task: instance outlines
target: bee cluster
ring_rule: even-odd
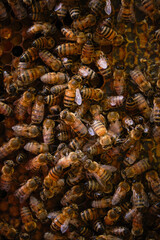
[[[1,0],[0,5],[0,81],[1,85],[0,94],[0,170],[0,239],[39,240],[68,240],[158,240],[160,232],[160,58],[159,54],[160,46],[160,0],[60,0]]]

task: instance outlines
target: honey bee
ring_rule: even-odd
[[[55,94],[55,95],[59,94],[64,91],[64,90],[68,88],[68,84],[61,84],[63,85],[58,85],[51,87],[51,89],[50,90],[53,95]]]
[[[57,231],[61,231],[62,233],[66,232],[67,228],[68,230],[68,225],[71,219],[76,219],[78,216],[78,211],[77,213],[78,207],[76,204],[73,204],[69,205],[69,206],[62,209],[62,213],[58,214],[53,220],[50,227],[51,227],[51,228],[54,232]]]
[[[13,137],[15,138],[11,138],[8,142],[3,144],[0,148],[0,159],[4,158],[15,151],[22,147],[23,143],[22,139],[21,139],[18,137]]]
[[[44,235],[44,239],[47,240],[66,240],[65,236],[57,234],[56,235],[51,233],[52,232],[46,232]]]
[[[12,128],[16,135],[21,136],[28,138],[35,138],[40,135],[40,133],[39,128],[35,125],[19,124],[16,125],[12,127]]]
[[[76,152],[71,152],[66,156],[64,156],[58,160],[57,165],[59,165],[63,167],[63,168],[67,168],[68,167],[78,159],[78,156]]]
[[[92,86],[94,83],[94,82],[98,80],[98,76],[96,72],[87,66],[81,66],[78,71],[78,73],[85,81],[86,79],[88,83]]]
[[[154,2],[153,0],[144,0],[140,2],[142,3],[138,4],[138,3],[136,4],[139,8],[141,10],[151,18],[151,20],[154,20],[154,18],[156,11],[155,7]]]
[[[72,128],[72,129],[79,137],[83,137],[87,135],[88,131],[86,127],[81,121],[80,119],[76,117],[74,113],[70,112],[67,110],[63,110],[60,114],[60,118],[68,125]]]
[[[66,180],[66,182],[69,186],[73,186],[77,184],[79,184],[80,181],[84,179],[84,175],[83,168],[82,164],[79,164],[79,162],[75,162],[77,163],[73,164],[72,169],[69,171],[68,176]]]
[[[84,236],[86,239],[88,237],[89,239],[92,235],[92,232],[91,231],[88,227],[83,225],[83,226],[80,227],[79,231],[78,231],[80,235]]]
[[[43,122],[43,132],[42,130],[43,135],[43,139],[44,143],[49,144],[53,144],[54,142],[54,134],[55,130],[54,132],[55,122],[51,119],[45,119]]]
[[[22,221],[23,225],[24,223],[24,228],[27,232],[31,232],[37,228],[37,225],[35,219],[34,219],[30,210],[28,207],[22,206],[24,207],[21,207],[20,213]]]
[[[117,108],[118,107],[122,107],[124,103],[125,99],[125,97],[121,95],[119,96],[110,96],[103,99],[105,100],[102,100],[101,104],[103,111],[107,111],[111,109]]]
[[[33,0],[23,0],[23,3],[29,6],[31,5]]]
[[[105,135],[106,133],[107,135],[107,130],[105,126],[101,121],[97,120],[93,120],[92,125],[91,125],[95,133],[100,137]]]
[[[158,196],[160,196],[160,179],[157,172],[154,170],[147,172],[146,175],[146,180],[148,181],[149,187],[150,185],[154,193]]]
[[[73,63],[72,59],[65,57],[63,58],[61,58],[61,62],[62,60],[63,65],[67,71],[70,70],[73,64]]]
[[[111,198],[103,197],[105,198],[99,199],[101,200],[96,200],[92,201],[92,202],[91,206],[95,208],[99,208],[97,209],[102,208],[103,209],[104,208],[111,207]]]
[[[101,144],[100,145],[99,141],[97,141],[92,145],[87,147],[86,152],[90,154],[91,155],[98,155],[104,152],[104,151]]]
[[[1,170],[2,174],[0,178],[0,188],[1,190],[5,190],[7,192],[9,191],[12,183],[14,170],[14,165],[15,165],[13,161],[12,160],[8,160],[4,162],[4,165]]]
[[[129,1],[125,0],[121,0],[121,7],[118,14],[117,19],[118,22],[122,21],[135,23],[136,20],[134,10],[134,2],[133,0]]]
[[[124,159],[123,163],[127,166],[129,166],[135,163],[135,161],[139,158],[141,149],[141,145],[139,141],[137,141],[133,146],[132,144],[129,150],[128,150]]]
[[[51,34],[53,34],[55,31],[55,25],[52,24],[48,22],[35,22],[34,25],[29,28],[28,27],[27,34],[31,36],[32,35],[39,33],[41,33],[45,35],[45,36],[50,33]]]
[[[125,198],[127,193],[130,191],[130,187],[128,183],[123,181],[124,182],[120,182],[117,189],[116,190],[112,198],[112,205],[116,205],[119,204],[120,201]]]
[[[44,18],[45,13],[46,15],[45,11],[46,1],[41,0],[39,1],[33,1],[31,5],[31,11],[29,15],[30,18],[34,21],[42,21]]]
[[[45,103],[51,106],[59,105],[61,103],[61,99],[59,95],[57,96],[49,95],[45,97],[44,98]]]
[[[17,164],[21,164],[22,162],[22,164],[27,160],[27,156],[25,152],[24,151],[20,151],[17,155],[16,158],[16,162]]]
[[[119,237],[125,237],[123,238],[128,237],[129,237],[130,233],[130,230],[126,227],[120,227],[122,226],[118,227],[119,226],[115,227],[117,226],[114,227],[110,229],[109,230],[110,233],[115,235]]]
[[[154,106],[153,104],[153,112],[152,110],[153,120],[154,124],[158,126],[160,125],[160,119],[159,115],[160,111],[160,97],[159,96],[155,96],[153,102]]]
[[[64,206],[66,206],[73,203],[77,202],[78,200],[82,200],[81,199],[84,194],[84,192],[82,186],[78,185],[74,185],[76,186],[73,186],[70,190],[65,193],[61,200],[61,204]]]
[[[33,47],[32,47],[30,48],[29,48],[22,54],[20,58],[20,62],[31,62],[35,61],[38,57],[38,52],[37,48]]]
[[[49,111],[52,115],[53,116],[57,116],[57,113],[58,115],[61,111],[61,107],[58,105],[53,105],[55,106],[51,106],[49,109]]]
[[[142,213],[137,211],[134,217],[133,216],[132,227],[131,232],[133,235],[134,236],[141,236],[143,233],[143,228],[142,217]]]
[[[39,51],[39,56],[46,65],[50,67],[53,71],[58,71],[60,69],[61,65],[61,61],[59,60],[53,55],[48,51],[46,50],[43,50]]]
[[[70,28],[66,27],[63,27],[61,30],[62,34],[65,36],[66,40],[72,41],[76,41],[77,39],[76,32]]]
[[[43,96],[39,95],[35,98],[35,100],[34,104],[32,108],[31,119],[31,124],[39,124],[43,121],[44,115],[44,109],[45,111],[44,106],[45,108],[44,103],[44,101]]]
[[[54,182],[51,183],[54,184],[48,187],[47,188],[45,184],[43,190],[40,194],[42,200],[45,201],[48,199],[52,198],[57,195],[61,193],[63,192],[61,191],[64,191],[65,180],[63,179],[59,179],[56,183]]]
[[[101,222],[103,221],[97,220],[94,222],[93,223],[93,227],[94,231],[95,231],[99,234],[103,233],[104,231],[105,233],[105,228],[103,223]]]
[[[56,13],[59,19],[63,22],[63,20],[66,16],[68,9],[68,7],[63,3],[61,2],[57,5],[56,5],[54,10]]]
[[[0,114],[2,114],[6,116],[8,116],[12,115],[13,111],[11,107],[9,105],[2,102],[0,102]]]
[[[3,81],[4,87],[6,92],[10,95],[16,95],[18,91],[18,86],[16,82],[14,80],[13,76],[9,74],[5,71],[3,71],[3,78],[4,76]]]
[[[48,144],[44,143],[39,143],[35,141],[30,141],[32,142],[28,142],[24,147],[25,150],[31,152],[33,154],[37,154],[35,155],[42,153],[49,152],[49,148]]]
[[[87,34],[86,34],[83,32],[78,32],[76,35],[77,38],[76,39],[77,43],[81,45],[85,43],[87,40]]]
[[[87,28],[90,27],[94,26],[96,23],[96,16],[92,15],[94,14],[90,14],[84,17],[73,21],[73,28],[77,29],[78,30],[82,31]]]
[[[28,197],[29,199],[30,194],[37,189],[41,181],[39,177],[35,176],[36,177],[32,177],[32,178],[27,180],[27,182],[23,185],[15,192],[15,196],[19,199],[20,203],[23,203]]]
[[[12,9],[14,14],[18,20],[22,20],[26,18],[27,16],[27,12],[25,8],[23,7],[22,3],[17,0],[7,0]]]
[[[94,89],[95,88],[84,88],[81,90],[82,98],[92,99],[90,100],[98,101],[102,100],[104,94],[102,90],[98,88]]]
[[[102,51],[96,51],[96,63],[95,63],[97,67],[105,82],[108,82],[110,79],[112,75],[111,68],[105,55]]]
[[[104,12],[105,4],[106,4],[104,0],[100,0],[96,1],[95,0],[91,0],[89,3],[89,7],[94,14],[97,15],[102,15],[106,12]]]
[[[86,141],[86,139],[77,137],[76,137],[72,139],[69,144],[69,147],[74,150],[77,150],[82,148]]]
[[[96,220],[101,216],[104,216],[105,214],[103,210],[104,209],[89,208],[91,209],[87,209],[81,212],[80,214],[82,221],[86,222]]]
[[[68,131],[70,132],[61,132],[58,134],[57,135],[58,140],[60,141],[64,141],[64,142],[72,139],[75,135],[71,133],[73,132]]]
[[[3,236],[10,240],[11,239],[15,239],[17,234],[17,230],[11,225],[10,226],[7,222],[1,221],[0,224],[0,232],[1,236]]]
[[[49,70],[44,66],[40,65],[36,67],[31,69],[28,69],[22,72],[18,77],[17,83],[19,87],[20,86],[21,87],[29,85],[39,78],[47,72]]]
[[[76,43],[63,43],[65,44],[58,45],[55,50],[56,52],[57,50],[58,55],[62,57],[63,56],[76,55],[80,55],[81,53],[81,45]]]
[[[113,87],[117,94],[118,95],[120,96],[121,95],[125,96],[126,94],[126,73],[123,66],[122,67],[120,66],[116,66],[116,67],[113,73],[113,79],[114,79],[113,83]]]
[[[0,4],[0,21],[5,21],[8,17],[8,15],[5,7],[2,1]]]
[[[70,8],[69,9],[69,13],[72,19],[74,20],[78,19],[80,15],[80,11],[79,6],[74,6]]]
[[[44,207],[45,207],[43,202],[38,200],[38,199],[32,196],[30,196],[30,207],[31,209],[35,214],[37,218],[38,219],[43,222],[46,220],[47,216],[47,212]]]
[[[140,182],[135,182],[137,183],[133,183],[132,186],[132,190],[133,194],[132,196],[133,206],[138,209],[141,209],[145,207],[148,207],[149,205],[147,194],[145,193],[143,184]]]
[[[63,171],[63,167],[59,165],[57,165],[51,169],[50,170],[48,174],[44,179],[43,186],[47,189],[49,189],[51,186],[56,184],[62,175],[64,170]]]
[[[84,184],[88,191],[90,192],[91,191],[96,191],[94,192],[102,190],[102,186],[95,180],[90,180]],[[94,207],[93,205],[92,207]]]
[[[37,49],[45,49],[43,48],[47,49],[50,49],[54,47],[55,45],[55,40],[51,37],[41,37],[39,38],[34,41],[33,40],[32,47],[33,47]]]
[[[119,218],[121,214],[121,208],[117,206],[113,208],[108,211],[106,216],[104,217],[104,221],[106,225],[114,225],[115,223]]]
[[[94,47],[92,42],[89,38],[89,40],[87,40],[85,44],[84,44],[82,48],[81,61],[83,64],[87,64],[87,65],[92,63],[94,59]]]
[[[39,170],[40,167],[45,165],[52,160],[52,155],[49,153],[41,153],[35,157],[34,158],[29,160],[26,164],[25,166],[26,170],[30,170],[35,171]]]
[[[69,81],[69,78],[67,74],[60,72],[54,73],[56,72],[51,72],[47,73],[40,77],[41,81],[46,84],[62,84]]]

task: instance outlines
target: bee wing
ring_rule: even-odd
[[[89,127],[88,129],[88,133],[92,136],[96,135],[95,134],[95,133],[92,127]]]
[[[112,11],[111,1],[110,0],[106,0],[106,2],[105,9],[104,9],[107,15],[110,15]]]
[[[79,89],[78,88],[76,89],[75,102],[79,105],[83,104],[82,103],[82,97]]]
[[[101,165],[101,167],[102,167],[106,170],[108,171],[115,172],[117,171],[117,168],[113,166],[109,165]]]
[[[61,3],[59,3],[59,4],[55,6],[54,11],[57,11],[62,8],[63,4]]]
[[[107,69],[108,64],[107,63],[106,59],[103,57],[102,57],[98,59],[97,64],[103,69]]]
[[[47,217],[50,219],[54,219],[56,217],[60,214],[60,211],[53,211],[55,212],[50,212]]]
[[[82,68],[79,69],[79,73],[83,78],[84,76],[84,78],[88,76],[88,72]]]
[[[67,218],[64,223],[65,224],[61,225],[61,232],[64,233],[67,231],[69,224],[70,218]]]
[[[144,192],[143,191],[144,204],[145,207],[149,207],[149,203],[147,194]]]

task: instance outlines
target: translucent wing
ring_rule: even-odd
[[[112,11],[111,1],[110,0],[106,0],[106,2],[105,11],[107,15],[110,15]]]
[[[67,231],[69,224],[70,218],[67,218],[64,223],[65,224],[61,225],[61,232],[64,233]]]
[[[88,76],[88,71],[86,69],[81,68],[79,69],[79,73],[83,78],[84,76],[84,78]]]
[[[105,57],[101,57],[97,62],[97,63],[101,68],[106,69],[108,65]]]
[[[95,133],[92,127],[90,127],[89,126],[88,131],[91,136],[94,136],[95,134]]]
[[[56,217],[60,214],[60,211],[53,211],[55,212],[50,212],[47,217],[50,219],[54,219]]]
[[[78,88],[76,89],[75,102],[79,105],[83,104],[82,103],[82,97],[79,89]]]
[[[109,165],[101,165],[101,167],[102,167],[106,170],[108,171],[115,172],[117,171],[117,168],[113,166]]]
[[[56,5],[54,11],[57,11],[61,9],[63,5],[62,3],[58,3],[60,4]]]

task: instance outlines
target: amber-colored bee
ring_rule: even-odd
[[[29,48],[22,54],[20,58],[20,62],[31,62],[35,61],[38,57],[38,52],[37,48],[33,47],[32,47],[30,48]]]
[[[93,100],[98,101],[102,100],[103,96],[103,91],[101,89],[97,88],[96,89],[92,88],[83,88],[81,91],[82,97],[85,98]]]
[[[121,95],[125,96],[126,94],[126,71],[125,73],[124,67],[121,67],[117,66],[114,71],[113,74],[114,83],[113,81],[113,87],[117,94],[118,95],[120,96]]]
[[[56,72],[50,72],[48,73],[47,73],[42,76],[40,77],[42,78],[40,78],[43,83],[50,84],[62,84],[69,80],[69,78],[67,74],[60,72],[54,73]]]
[[[159,177],[157,172],[154,170],[147,172],[146,175],[146,179],[148,182],[148,183],[151,187],[154,193],[158,196],[160,196],[160,177]]]
[[[37,225],[35,219],[34,219],[30,210],[28,207],[23,206],[20,211],[22,222],[24,225],[24,227],[27,232],[31,232],[37,228]]]
[[[35,21],[42,21],[43,19],[43,15],[45,15],[45,9],[46,1],[40,0],[38,1],[33,1],[31,5],[31,11],[29,15],[32,20]]]
[[[70,126],[73,130],[79,137],[83,137],[87,135],[88,131],[86,127],[81,121],[80,119],[76,117],[74,113],[68,111],[68,110],[64,110],[60,113],[60,117],[63,121],[64,120],[65,123]]]
[[[14,162],[12,160],[8,160],[4,162],[4,165],[1,170],[2,174],[0,178],[0,188],[1,190],[5,190],[7,192],[9,191],[12,183],[14,170]]]
[[[140,4],[137,3],[136,5],[138,6],[140,10],[141,10],[145,13],[153,20],[154,20],[154,18],[156,11],[155,4],[153,0],[142,0]]]
[[[93,120],[93,121],[92,125],[91,125],[94,131],[99,137],[104,135],[107,134],[107,130],[105,126],[101,121],[97,120]]]
[[[111,97],[107,97],[103,100],[102,100],[101,104],[103,111],[108,111],[108,110],[123,106],[125,99],[125,97],[123,96],[109,96]]]
[[[67,168],[68,167],[78,159],[78,156],[76,152],[70,152],[69,155],[63,157],[58,160],[57,165],[59,165],[63,167],[63,168]]]
[[[112,198],[112,205],[116,205],[119,204],[120,201],[126,197],[127,192],[131,191],[130,190],[130,187],[128,183],[126,182],[120,182],[117,189],[116,190]]]
[[[3,3],[4,2],[0,2],[0,21],[3,21],[7,19],[8,17],[8,15],[5,7]]]
[[[85,222],[96,220],[97,220],[99,216],[104,216],[105,214],[103,210],[104,209],[89,208],[91,209],[87,209],[83,211],[80,213],[81,219]]]
[[[35,176],[35,177],[30,178],[32,179],[27,180],[27,182],[23,185],[15,192],[15,196],[18,198],[19,198],[20,203],[22,203],[29,197],[31,193],[37,189],[41,181],[39,177]]]
[[[78,231],[80,235],[81,235],[86,238],[90,238],[92,236],[92,232],[91,231],[89,227],[88,229],[88,227],[84,225],[80,227]]]
[[[68,176],[66,180],[66,182],[69,186],[73,186],[77,184],[79,184],[80,181],[84,179],[84,173],[82,164],[79,164],[79,162],[75,162],[77,163],[73,164],[72,169],[69,171]]]
[[[38,199],[32,196],[30,198],[30,207],[31,209],[35,214],[38,219],[43,222],[46,220],[47,216],[47,212],[44,207],[45,207],[43,202],[38,200]]]
[[[29,36],[30,35],[36,34],[40,32],[45,35],[49,34],[50,33],[54,33],[55,31],[55,25],[52,24],[48,22],[35,22],[34,25],[29,28],[28,28],[27,32]]]
[[[70,28],[66,27],[63,27],[61,30],[62,34],[65,36],[66,40],[72,41],[76,41],[77,39],[76,32]]]
[[[22,3],[17,0],[7,0],[12,9],[14,14],[18,19],[19,20],[25,19],[27,16],[27,12],[25,8],[23,7]]]
[[[75,204],[73,204],[69,206],[62,209],[62,213],[58,214],[58,216],[56,216],[53,220],[51,224],[51,226],[50,226],[53,231],[60,231],[60,229],[62,233],[66,232],[68,226],[69,222],[72,219],[70,218],[74,219],[78,217],[78,206]],[[66,224],[66,220],[67,222],[68,224]]]
[[[80,55],[81,53],[81,45],[80,45],[76,43],[63,43],[65,44],[58,45],[55,50],[56,50],[59,56],[63,56],[74,55]]]
[[[68,9],[68,7],[63,3],[61,2],[57,5],[56,6],[54,10],[56,13],[59,19],[63,22],[63,20],[66,16]]]
[[[106,12],[104,12],[105,5],[105,1],[101,0],[96,1],[98,0],[91,0],[89,3],[89,7],[94,14],[97,15],[102,15]]]
[[[31,124],[39,124],[43,121],[44,115],[44,111],[45,109],[43,96],[39,95],[35,98],[35,100],[34,104],[32,108],[31,119]]]
[[[70,70],[73,64],[73,63],[72,59],[65,57],[63,58],[61,58],[61,62],[62,60],[63,65],[67,71]]]
[[[132,196],[133,205],[135,208],[140,209],[146,207],[150,206],[149,205],[147,194],[145,193],[143,184],[140,182],[135,182],[137,183],[133,183],[132,186],[133,198]]]
[[[73,28],[78,29],[76,30],[80,30],[82,31],[87,28],[90,27],[94,26],[96,23],[96,17],[92,14],[90,14],[84,17],[73,21]]]
[[[18,137],[13,137],[15,138],[11,138],[8,142],[3,144],[0,148],[0,159],[1,159],[7,156],[13,152],[17,150],[23,145],[23,141]]]
[[[72,139],[69,144],[69,147],[73,149],[74,150],[81,149],[85,143],[87,141],[83,138],[76,137]]]
[[[12,240],[10,239],[15,239],[17,234],[17,230],[12,226],[7,223],[8,222],[1,221],[0,224],[0,232],[1,236],[3,236],[7,239]]]
[[[56,233],[57,234],[54,234],[50,232],[45,232],[44,237],[45,240],[67,240],[65,236],[64,235],[60,235]]]
[[[108,122],[110,123],[109,125],[108,134],[112,136],[111,137],[115,138],[116,139],[121,133],[123,129],[122,128],[120,120],[120,116],[119,116],[118,112],[111,111],[113,112],[109,112],[107,116]]]
[[[88,40],[83,46],[82,48],[81,61],[83,64],[91,64],[93,62],[94,56],[94,48],[93,44],[91,40]]]
[[[121,7],[118,14],[117,19],[118,22],[122,21],[135,23],[136,20],[134,10],[134,0],[129,1],[125,0],[121,0]]]
[[[78,71],[78,74],[83,78],[88,81],[88,82],[91,86],[95,83],[94,82],[98,80],[98,76],[96,72],[87,66],[81,66]]]
[[[39,56],[45,64],[49,66],[53,71],[58,71],[60,69],[61,65],[61,61],[59,60],[53,55],[48,51],[46,50],[43,50],[39,51]]]
[[[139,158],[141,149],[141,145],[139,141],[137,141],[133,146],[132,144],[129,150],[128,150],[124,159],[123,163],[127,166],[129,166],[135,163],[135,161]]]
[[[79,6],[74,6],[69,9],[69,13],[72,19],[74,20],[78,19],[80,14],[80,10]]]
[[[10,95],[16,95],[18,91],[18,86],[16,82],[15,80],[14,82],[13,76],[9,74],[5,71],[3,71],[3,75],[4,79],[3,77],[3,82],[6,92]]]
[[[6,116],[7,116],[11,115],[13,111],[12,110],[12,109],[9,105],[2,102],[0,102],[0,114],[2,114]]]
[[[43,123],[43,139],[44,143],[49,144],[53,144],[54,142],[54,134],[55,130],[54,132],[55,122],[51,119],[45,119]]]
[[[14,131],[16,135],[21,136],[28,138],[34,138],[40,135],[40,133],[39,128],[35,125],[19,124],[12,127],[12,128]]]
[[[121,214],[121,208],[117,206],[113,208],[108,211],[106,216],[104,217],[104,221],[106,225],[114,225],[115,223],[119,218]]]
[[[49,152],[49,148],[48,144],[44,143],[39,143],[35,141],[30,141],[32,142],[28,142],[24,147],[25,150],[31,152],[33,154],[37,154],[35,155],[42,153]]]
[[[100,145],[99,141],[96,141],[94,144],[88,147],[87,148],[86,150],[89,154],[94,155],[98,155],[104,152],[104,151],[101,144]]]
[[[39,38],[34,41],[33,40],[32,47],[39,49],[50,49],[54,47],[55,45],[55,40],[51,37],[41,37]]]
[[[64,206],[74,203],[75,203],[79,200],[81,200],[81,199],[84,194],[84,192],[82,186],[78,185],[74,185],[76,186],[73,186],[70,190],[65,193],[61,200],[61,204]]]
[[[58,105],[62,102],[61,101],[60,95],[56,96],[52,95],[49,95],[45,97],[44,98],[45,103],[51,106]]]
[[[23,3],[29,6],[31,5],[33,0],[23,0]]]
[[[159,96],[155,96],[153,102],[154,106],[153,104],[153,112],[152,112],[154,124],[158,126],[160,126],[160,97]]]
[[[45,165],[51,161],[52,159],[52,155],[49,153],[42,153],[38,155],[32,159],[31,159],[26,163],[25,168],[28,170],[36,171],[39,170],[40,167]]]
[[[96,192],[102,190],[102,186],[95,180],[90,180],[84,184],[88,191],[90,192],[91,191],[95,191]]]
[[[57,165],[51,169],[50,170],[48,174],[44,179],[44,180],[43,184],[46,189],[50,188],[53,184],[54,181],[55,183],[59,180],[63,173],[63,171],[64,171],[62,166],[58,165]]]
[[[124,237],[125,238],[129,237],[130,233],[130,230],[126,227],[117,226],[116,228],[116,226],[114,227],[110,229],[109,228],[109,233],[113,234],[119,237]]]
[[[133,218],[132,225],[131,233],[135,236],[138,237],[136,236],[141,236],[143,233],[143,228],[142,217],[142,213],[137,211]]]
[[[92,201],[92,202],[91,206],[95,208],[102,208],[103,209],[104,208],[111,207],[111,198],[103,197],[105,198],[99,199],[101,200],[96,200]]]
[[[98,69],[104,80],[108,82],[110,79],[112,75],[111,68],[107,59],[105,55],[102,51],[96,51],[96,63],[95,63]]]
[[[68,84],[63,84],[61,85],[56,85],[52,87],[51,86],[50,92],[54,95],[55,93],[55,95],[59,94],[64,91],[64,90],[68,88]]]

